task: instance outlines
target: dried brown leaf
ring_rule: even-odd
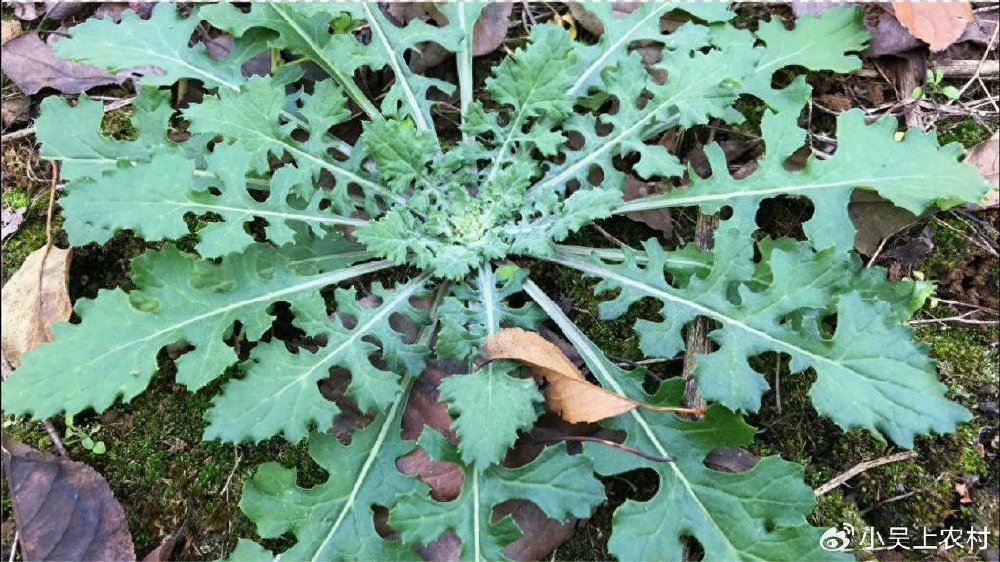
[[[942,51],[958,40],[962,35],[966,28],[974,19],[971,3],[967,1],[939,2],[917,2],[894,0],[892,4],[896,18],[912,35],[928,44],[932,52]]]
[[[17,232],[23,222],[27,208],[12,208],[4,206],[0,212],[3,216],[0,219],[0,240],[5,240],[12,235]]]
[[[128,73],[120,73],[115,77],[101,68],[81,63],[77,63],[56,57],[50,45],[41,39],[36,32],[24,34],[2,45],[2,70],[25,94],[32,95],[44,88],[51,88],[63,93],[79,93],[99,85],[120,84],[128,77]]]
[[[510,24],[510,18],[513,8],[513,2],[492,2],[484,8],[474,26],[473,31],[473,56],[482,56],[490,53],[500,47],[506,37]]]
[[[14,125],[27,122],[29,118],[30,102],[26,96],[16,93],[0,102],[0,125],[5,129]]]
[[[594,422],[624,413],[639,407],[658,410],[700,414],[700,410],[661,407],[643,403],[614,393],[589,382],[557,346],[537,334],[516,327],[497,331],[487,339],[483,349],[491,360],[504,359],[514,360],[530,368],[535,376],[543,379],[548,383],[545,389],[546,402],[550,408],[571,423]]]
[[[135,561],[134,549],[122,507],[114,497],[105,479],[88,465],[36,450],[16,441],[5,439],[3,443],[4,451],[4,463],[22,554],[26,560],[80,560]]]
[[[22,26],[20,22],[16,20],[3,20],[0,23],[0,44],[4,44],[22,34]]]
[[[907,210],[897,207],[891,202],[870,191],[855,190],[852,194],[848,209],[850,218],[856,229],[854,246],[857,251],[866,256],[872,256],[880,246],[883,240],[917,221],[918,217]]]
[[[445,405],[439,401],[438,386],[443,379],[454,374],[468,372],[467,366],[454,362],[439,360],[430,360],[425,371],[414,385],[404,414],[402,436],[408,439],[416,440],[426,425],[436,430],[454,442],[458,440],[451,428],[452,420]],[[549,519],[530,501],[512,500],[496,507],[493,514],[494,522],[510,513],[522,530],[522,536],[505,548],[505,554],[513,560],[542,560],[571,535],[577,519],[562,522]],[[464,479],[463,469],[454,463],[432,460],[422,449],[418,448],[397,460],[397,468],[405,473],[417,476],[431,488],[431,496],[440,501],[447,501],[459,495]],[[436,561],[459,560],[461,542],[451,530],[427,545],[419,545],[418,551],[423,559]],[[518,442],[508,457],[517,457],[519,465],[531,461],[540,451],[531,440],[525,439]],[[391,530],[381,521],[380,533],[388,534]]]
[[[2,288],[2,317],[2,336],[0,340],[4,356],[16,369],[21,354],[35,348],[38,344],[51,339],[50,325],[55,322],[68,320],[72,312],[72,308],[67,289],[67,281],[71,255],[69,250],[52,247],[47,253],[44,247],[29,255],[20,268]]]
[[[631,212],[624,215],[630,219],[644,224],[662,233],[667,240],[671,239],[673,235],[673,221],[668,208],[654,210]],[[627,177],[624,192],[624,200],[627,201],[661,193],[663,189],[653,182],[644,182],[632,177]]]
[[[1000,193],[998,189],[1000,185],[1000,133],[994,133],[990,138],[973,147],[965,158],[965,162],[976,166],[991,188],[980,204],[985,207],[997,207],[1000,203]]]

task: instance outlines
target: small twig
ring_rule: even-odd
[[[50,187],[48,207],[46,217],[46,242],[38,274],[37,282],[40,295],[42,288],[46,261],[53,245],[52,232],[52,221],[57,190],[60,178],[58,162],[52,161],[52,177]],[[49,435],[61,457],[68,457],[67,451],[54,427],[48,419],[43,419],[40,423]],[[41,299],[35,311],[39,325],[45,323],[42,314]],[[43,334],[46,340],[50,340],[44,329]]]
[[[675,458],[670,455],[661,456],[652,454],[624,444],[596,437],[588,436],[579,436],[565,435],[552,438],[536,439],[540,443],[554,443],[562,441],[570,441],[591,442],[600,444],[615,448],[654,462],[675,462]]]
[[[905,451],[885,456],[874,460],[861,462],[822,485],[815,489],[814,493],[817,498],[826,494],[840,486],[852,478],[870,469],[883,465],[910,459],[917,456],[916,451]]]
[[[951,300],[940,298],[935,297],[936,302],[953,306],[957,306],[961,307],[974,309],[979,310],[992,310],[975,304]]]
[[[954,322],[977,325],[995,325],[1000,324],[1000,319],[985,320],[973,319],[969,317],[979,313],[985,309],[977,309],[959,315],[942,318],[919,319],[909,321],[909,325],[916,325],[932,323],[941,323]]]
[[[610,242],[620,248],[627,248],[631,249],[628,245],[612,235],[596,223],[591,223],[591,226],[601,234],[605,238]]]
[[[891,236],[884,237],[870,258],[866,265],[867,269],[868,268],[872,267],[881,253],[885,245]]]
[[[226,495],[229,487],[234,476],[240,464],[242,458],[238,451],[234,446],[235,460],[234,465],[225,482],[219,493],[220,496]]]
[[[940,475],[929,485],[882,500],[864,509],[859,512],[862,517],[878,507],[888,503],[893,503],[905,499],[914,495],[928,490],[936,486],[943,476],[944,475]]]
[[[58,452],[61,457],[68,458],[68,453],[60,438],[58,433],[54,427],[48,419],[43,419],[40,423],[46,431]]]
[[[19,538],[19,530],[15,529],[14,536],[11,545],[11,551],[7,562],[12,562],[15,560]]]
[[[685,387],[683,403],[688,406],[702,409],[706,408],[706,402],[699,394],[697,381],[694,376],[696,365],[696,357],[701,354],[707,354],[713,350],[708,334],[712,329],[711,320],[703,316],[697,316],[690,322],[685,340],[685,351],[682,369],[682,376],[685,383]],[[706,251],[712,248],[714,232],[719,222],[718,215],[709,215],[699,212],[695,227],[695,242],[700,251]]]
[[[975,81],[980,80],[984,65],[991,52],[1000,32],[1000,26],[997,26],[994,30],[981,58],[976,65],[972,76],[959,90],[959,95],[955,97],[958,99]],[[983,84],[982,87],[989,97],[989,91]],[[948,104],[949,106],[954,100]]]
[[[774,387],[775,393],[775,403],[777,414],[782,414],[781,389],[780,385],[781,367],[781,355],[776,355],[775,376],[775,383]]]
[[[0,141],[7,142],[24,138],[35,134],[37,126],[33,125],[1,136]],[[117,110],[128,106],[133,103],[135,98],[127,98],[105,105],[104,110],[105,113]]]
[[[533,27],[534,26],[537,25],[537,20],[533,13],[531,9],[530,3],[526,0],[522,0],[523,14],[526,14],[528,19]]]

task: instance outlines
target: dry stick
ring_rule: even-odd
[[[51,228],[57,189],[59,181],[59,165],[52,160],[52,179],[50,187],[49,201],[46,218],[46,244],[41,262],[38,277],[39,303],[35,313],[40,326],[43,322],[41,296],[45,264],[53,244]],[[48,419],[44,419],[40,422],[52,440],[57,450],[62,457],[68,457],[68,454],[57,432]],[[49,340],[45,329],[43,327],[43,334],[46,340]]]
[[[0,137],[0,141],[7,142],[27,137],[35,134],[37,126],[33,125],[11,133],[5,134]],[[105,113],[126,107],[132,104],[135,98],[128,98],[105,105],[104,110]]]
[[[16,556],[18,543],[19,539],[19,529],[15,529],[15,533],[11,545],[11,552],[9,557],[8,562],[14,562]]]
[[[661,456],[646,452],[634,447],[618,442],[591,436],[584,436],[565,435],[554,438],[549,438],[537,439],[536,442],[541,443],[555,443],[563,441],[590,442],[596,443],[615,448],[654,462],[675,462],[676,458],[671,455]]]
[[[861,462],[822,485],[815,489],[814,493],[816,497],[822,496],[840,486],[852,478],[872,468],[917,457],[916,451],[905,451],[885,456],[874,460]]]
[[[697,316],[688,326],[688,330],[685,340],[685,351],[682,370],[685,386],[683,401],[684,406],[705,410],[706,403],[698,391],[697,382],[694,377],[696,355],[712,352],[711,344],[708,338],[708,334],[712,327],[710,319],[703,316]],[[707,215],[699,211],[695,227],[695,243],[699,250],[706,251],[713,247],[713,234],[719,222],[719,215]],[[691,549],[692,543],[690,539],[685,538],[682,542],[683,548],[682,560],[687,561],[691,560]]]
[[[960,78],[974,76],[979,68],[978,76],[985,79],[994,80],[1000,78],[1000,61],[984,60],[981,66],[979,60],[950,60],[948,61],[939,61],[935,64],[935,68],[942,71],[944,76]],[[878,69],[864,68],[857,71],[855,74],[861,77],[868,78],[879,78],[881,75]]]
[[[684,404],[689,407],[704,409],[706,404],[698,392],[697,382],[694,378],[696,355],[712,352],[711,344],[708,338],[708,334],[712,327],[709,319],[699,315],[689,324],[685,342],[686,348],[683,363],[682,373],[685,381]],[[709,215],[699,212],[695,227],[695,242],[699,250],[705,251],[710,249],[713,245],[713,233],[719,222],[718,215]]]

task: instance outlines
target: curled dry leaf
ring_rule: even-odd
[[[912,35],[928,44],[932,52],[941,52],[960,38],[968,25],[975,19],[970,2],[966,1],[940,2],[923,2],[901,1],[897,0],[892,2],[893,10],[897,19]]]
[[[981,203],[985,207],[997,207],[1000,203],[1000,164],[1000,133],[994,133],[990,138],[973,147],[964,161],[975,166],[987,181],[991,188]]]
[[[21,267],[2,288],[2,337],[0,341],[4,355],[15,369],[19,364],[21,354],[35,348],[38,344],[51,339],[50,325],[55,322],[68,320],[73,310],[66,286],[70,262],[70,251],[51,246],[48,251],[43,247],[29,255]]]
[[[80,560],[135,561],[134,549],[122,507],[117,501],[104,478],[88,465],[35,450],[17,441],[4,439],[4,467],[10,488],[13,509],[23,556],[27,560]]]
[[[564,419],[572,423],[595,422],[639,408],[702,415],[701,409],[662,407],[644,403],[616,394],[590,382],[556,346],[536,333],[517,328],[502,329],[488,337],[483,349],[491,360],[508,359],[516,361],[530,368],[536,377],[544,379],[548,384],[545,390],[546,403]]]

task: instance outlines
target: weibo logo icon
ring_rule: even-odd
[[[854,535],[854,527],[849,524],[843,524],[844,529],[842,530],[837,527],[832,527],[824,532],[819,540],[819,545],[823,550],[833,552],[840,552],[847,551],[851,541],[850,537]]]

